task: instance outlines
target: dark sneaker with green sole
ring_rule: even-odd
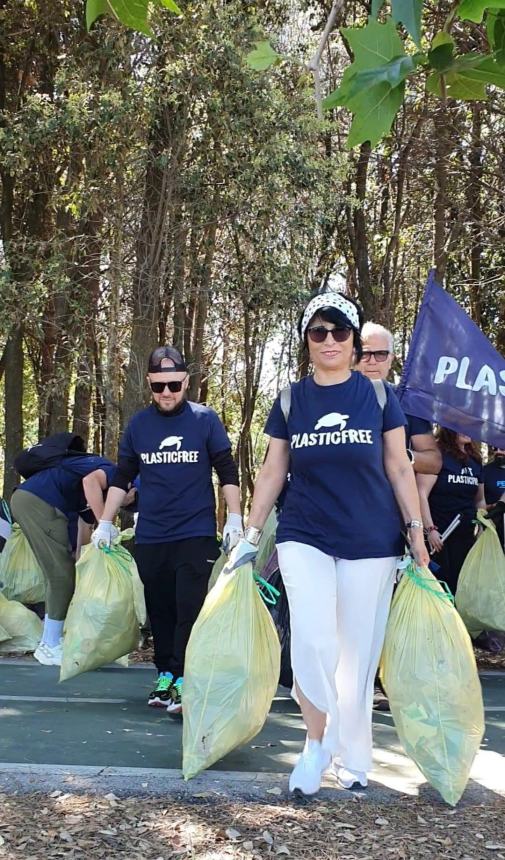
[[[160,673],[156,686],[153,691],[149,694],[148,701],[148,705],[152,707],[166,707],[171,700],[170,697],[170,691],[174,681],[172,673],[169,672],[165,673]]]

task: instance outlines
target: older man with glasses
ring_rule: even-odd
[[[363,355],[356,368],[372,380],[382,379],[386,381],[390,373],[394,357],[394,346],[392,333],[383,326],[372,322],[366,322],[363,327],[361,335],[363,347]],[[432,430],[430,422],[422,418],[406,414],[406,433],[408,454],[415,472],[423,474],[438,474],[441,467],[441,459]]]
[[[146,603],[151,623],[158,680],[148,699],[148,705],[166,708],[169,713],[178,714],[182,709],[181,698],[185,653],[192,627],[204,602],[213,565],[219,553],[216,535],[215,499],[212,482],[212,469],[217,473],[229,512],[223,535],[224,550],[232,549],[242,535],[238,470],[231,453],[231,444],[224,427],[216,413],[206,406],[188,401],[186,395],[189,382],[188,369],[180,352],[170,345],[154,349],[149,358],[147,381],[151,390],[152,404],[132,417],[120,442],[117,474],[112,480],[102,518],[92,538],[95,545],[109,545],[114,533],[113,521],[122,502],[128,485],[138,473],[140,477],[139,512],[135,540],[135,556],[145,591]]]

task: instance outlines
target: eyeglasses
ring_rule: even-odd
[[[166,387],[172,393],[176,393],[181,391],[184,380],[172,380],[167,382],[155,381],[150,381],[150,387],[152,392],[160,394],[164,392]]]
[[[313,343],[323,343],[329,334],[331,334],[334,342],[345,342],[350,336],[352,332],[352,329],[348,327],[341,327],[327,328],[323,326],[315,326],[308,328],[308,335]]]
[[[383,362],[387,359],[390,354],[390,350],[374,350],[370,351],[363,351],[361,360],[364,362],[369,362],[372,356],[373,356],[376,362]]]

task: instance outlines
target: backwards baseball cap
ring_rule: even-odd
[[[148,373],[163,373],[172,371],[177,372],[187,371],[187,367],[182,355],[175,347],[169,346],[160,346],[152,351],[149,357],[148,364]],[[167,366],[163,366],[164,363],[169,364],[163,360],[168,360],[172,363]]]

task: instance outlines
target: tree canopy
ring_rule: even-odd
[[[7,495],[14,484],[13,457],[22,446],[47,433],[68,428],[82,432],[90,447],[114,457],[120,428],[146,398],[144,379],[147,354],[159,342],[173,342],[185,352],[192,369],[190,396],[214,405],[230,431],[240,463],[244,500],[263,452],[262,421],[277,389],[301,370],[295,323],[303,301],[330,274],[362,302],[366,315],[395,329],[399,361],[403,359],[429,267],[434,263],[447,287],[503,352],[505,332],[504,245],[504,7],[497,3],[337,2],[327,39],[328,4],[277,0],[148,4],[140,0],[45,1],[0,0],[0,368],[3,403],[4,487]]]

